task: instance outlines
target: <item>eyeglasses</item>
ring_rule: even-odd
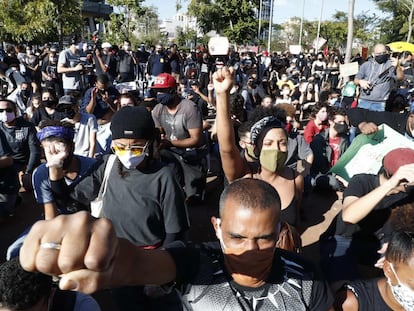
[[[131,146],[129,147],[117,145],[113,145],[112,147],[112,151],[117,154],[123,156],[121,155],[125,155],[127,151],[130,151],[133,156],[139,156],[143,154],[147,148],[149,143],[148,140],[144,146]]]
[[[13,112],[13,109],[12,108],[8,108],[2,109],[0,107],[0,113],[4,112],[5,110],[8,114],[9,113]]]

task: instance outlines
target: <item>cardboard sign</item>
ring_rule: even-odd
[[[347,77],[352,76],[357,74],[359,70],[359,66],[358,62],[351,62],[353,63],[340,64],[340,69],[339,67],[341,77]]]
[[[384,124],[378,126],[379,130],[376,134],[367,135],[361,134],[356,137],[344,154],[343,153],[334,167],[332,167],[330,171],[338,175],[348,182],[355,174],[367,173],[368,174],[377,174],[382,166],[383,157],[389,152],[397,148],[409,148],[414,149],[414,142],[405,137],[388,126]]]
[[[294,55],[297,55],[301,53],[302,49],[303,48],[299,45],[290,45],[289,48],[290,53]]]
[[[210,55],[217,56],[223,56],[228,54],[229,48],[229,42],[227,37],[224,37],[219,36],[215,37],[211,37],[208,44],[209,50]]]

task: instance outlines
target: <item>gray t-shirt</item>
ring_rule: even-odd
[[[63,73],[62,75],[63,89],[74,90],[81,90],[81,74],[78,70],[77,72],[73,72]],[[62,51],[59,55],[58,64],[63,64],[67,68],[72,68],[77,66],[80,62],[80,58],[79,54],[75,54],[69,49]]]
[[[167,107],[161,104],[157,104],[154,108],[152,112],[152,116],[156,127],[160,127],[164,129],[167,140],[173,140],[177,139],[180,140],[185,139],[190,137],[188,130],[198,128],[202,128],[202,115],[200,110],[198,106],[193,102],[184,98],[180,103],[177,110],[175,114],[170,114],[167,109]]]

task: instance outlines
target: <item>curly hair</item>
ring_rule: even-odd
[[[405,231],[414,232],[414,219],[412,216],[414,213],[414,203],[405,203],[407,204],[400,205],[392,209],[391,214],[389,218],[389,223],[392,229],[396,231]]]
[[[412,216],[414,211],[414,203],[411,202],[400,205],[392,209],[391,214],[389,218],[389,224],[392,229],[392,232],[388,247],[387,246],[386,258],[398,262],[408,262],[412,256],[414,251],[414,220]]]
[[[9,308],[16,310],[24,310],[33,306],[41,300],[49,295],[52,285],[52,277],[38,272],[26,272],[21,266],[18,258],[14,258],[13,260],[7,261],[0,265],[0,307]]]

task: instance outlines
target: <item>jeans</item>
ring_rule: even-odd
[[[385,111],[385,102],[377,102],[360,99],[359,98],[358,104],[358,108],[361,108],[366,109],[372,111],[381,111],[379,112]]]

